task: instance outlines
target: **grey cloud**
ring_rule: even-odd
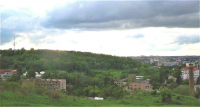
[[[181,45],[184,44],[190,44],[199,43],[200,42],[200,38],[199,35],[194,35],[190,36],[180,35],[182,36],[178,36],[173,43],[177,43]]]
[[[38,17],[32,17],[32,15],[29,11],[29,9],[25,8],[21,8],[19,9],[14,9],[16,10],[11,9],[3,11],[2,10],[1,17],[1,22],[2,20],[1,27],[1,45],[5,45],[4,44],[9,42],[13,40],[14,40],[14,35],[16,39],[18,37],[20,36],[15,34],[18,33],[31,33],[35,31],[35,30],[39,30],[37,29],[38,25]],[[43,38],[45,38],[41,36],[41,37],[36,36],[34,37],[30,37],[30,40],[35,43],[36,43],[40,42],[38,40]]]
[[[142,34],[136,34],[138,35],[130,36],[126,36],[129,38],[137,38],[135,39],[139,38],[143,38],[145,36]]]
[[[13,30],[7,29],[2,28],[1,31],[1,35],[0,33],[1,40],[0,38],[1,42],[1,46],[2,45],[6,43],[12,41],[10,40],[14,40],[14,36],[15,38],[18,37],[19,37],[19,35],[15,35]]]
[[[195,28],[199,27],[199,14],[198,16],[199,8],[199,1],[161,1],[163,2],[155,1],[122,1],[95,1],[97,2],[90,1],[86,1],[80,2],[74,2],[66,5],[62,7],[57,7],[51,11],[50,10],[47,14],[48,17],[41,25],[48,28],[73,29],[85,29],[89,30],[104,29],[128,29],[132,28],[153,27],[168,27]]]

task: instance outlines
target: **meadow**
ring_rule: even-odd
[[[24,95],[19,91],[9,91],[3,90],[5,91],[1,91],[0,96],[0,105],[3,106],[141,106],[139,107],[144,106],[170,106],[170,107],[174,106],[179,107],[179,106],[183,107],[189,106],[187,107],[196,106],[200,106],[200,99],[192,98],[194,97],[179,95],[182,97],[178,100],[177,98],[178,94],[172,94],[172,101],[168,102],[161,102],[160,96],[159,94],[155,95],[151,95],[150,92],[139,91],[135,92],[131,95],[127,95],[123,98],[118,100],[116,100],[110,97],[102,101],[92,100],[85,98],[82,96],[79,97],[67,95],[62,94],[62,97],[56,99],[44,94],[42,94],[40,95],[32,92],[28,93],[30,94]]]

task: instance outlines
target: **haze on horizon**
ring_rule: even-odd
[[[20,0],[16,1],[10,0],[1,1],[0,6],[0,28],[1,38],[0,49],[6,49],[13,48],[14,38],[15,36],[15,49],[21,49],[23,46],[26,50],[32,48],[37,49],[71,50],[77,51],[107,54],[121,56],[160,55],[158,56],[200,55],[200,0],[195,0],[191,1],[165,0],[159,1],[155,0],[147,1],[142,0],[130,1],[82,1],[70,0],[72,1],[58,0],[49,2],[49,0]]]

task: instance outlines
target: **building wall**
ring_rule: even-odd
[[[66,91],[66,80],[64,79],[51,79],[53,80],[49,79],[38,79],[32,78],[30,79],[29,79],[22,81],[22,87],[29,86],[31,85],[36,86],[40,88],[44,88],[50,90],[56,90],[65,89]]]
[[[188,79],[189,79],[189,68],[188,70],[186,66],[183,70],[182,68],[182,75],[181,76],[183,80]],[[200,73],[199,69],[195,68],[193,70],[194,78],[195,82],[196,81],[200,74]]]
[[[125,86],[127,83],[128,82],[115,82],[113,83],[121,87]]]
[[[131,83],[129,86],[129,91],[136,90],[136,89],[145,90],[152,90],[151,85],[152,84],[147,84],[135,83]]]

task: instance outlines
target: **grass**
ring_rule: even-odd
[[[168,103],[164,103],[160,101],[160,95],[154,95],[156,96],[149,95],[151,94],[147,92],[139,93],[141,92],[135,93],[133,94],[135,95],[126,95],[123,99],[117,100],[111,99],[113,98],[103,100],[103,101],[90,100],[82,97],[78,97],[74,96],[63,95],[62,98],[58,99],[53,99],[46,95],[40,95],[33,93],[28,94],[27,96],[23,96],[20,92],[16,91],[17,92],[7,91],[1,91],[0,96],[0,105],[3,106],[141,106],[139,107],[143,106],[145,107],[150,106],[154,107],[155,106],[168,106],[172,107],[174,106],[178,107],[189,106],[187,107],[196,106],[200,106],[200,99],[196,99],[192,97],[188,96],[181,96],[181,99],[179,100],[176,99],[176,94],[173,94],[172,98],[172,102]]]

